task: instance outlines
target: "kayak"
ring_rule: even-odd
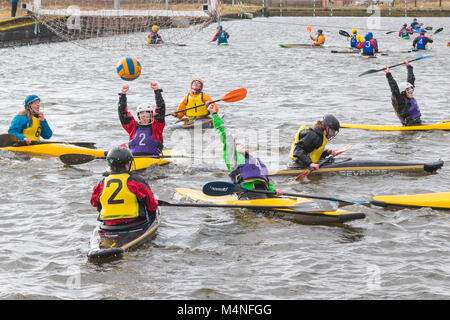
[[[107,226],[101,223],[95,228],[91,237],[89,250],[87,255],[88,259],[95,260],[100,259],[121,257],[124,252],[135,248],[152,238],[155,234],[161,222],[161,211],[158,207],[155,219],[152,221],[140,221],[129,223],[125,225]]]
[[[136,158],[135,156],[131,166],[131,170],[141,170],[145,169],[150,166],[155,165],[163,165],[172,162],[172,159],[168,158],[156,158],[141,156],[137,156]],[[172,154],[173,150],[163,150],[163,155],[167,156]]]
[[[347,128],[362,129],[368,130],[385,131],[408,131],[431,130],[450,130],[450,120],[445,120],[439,123],[423,125],[412,126],[394,125],[378,125],[356,124],[347,124],[343,123],[339,125],[343,128]]]
[[[39,142],[28,145],[24,145],[7,147],[0,148],[1,150],[5,150],[10,151],[23,153],[33,157],[59,157],[64,154],[72,153],[79,154],[84,154],[94,156],[105,156],[105,150],[95,149],[78,146],[65,143]]]
[[[343,158],[339,159],[333,158],[335,159],[327,163],[321,165],[320,169],[311,171],[311,174],[338,172],[344,175],[354,176],[383,174],[392,171],[423,171],[431,173],[439,169],[443,166],[444,162],[441,160],[426,163],[422,162],[393,161],[387,160],[354,160],[351,158]],[[298,175],[305,172],[306,169],[291,167],[287,169],[279,171],[269,171],[269,176],[286,175]]]
[[[192,121],[188,122],[180,121],[175,124],[170,126],[169,128],[173,130],[176,129],[188,129],[201,126],[202,129],[212,128],[213,126],[213,119],[211,118],[203,118],[201,119],[196,119]]]
[[[221,46],[227,46],[230,44],[227,42],[223,43],[219,43],[216,45]]]
[[[435,209],[450,209],[450,192],[442,192],[440,193],[430,193],[407,195],[381,196],[374,196],[371,202],[372,204],[385,207],[387,206],[410,207],[414,207],[418,208],[423,207],[427,207]]]
[[[278,44],[280,47],[285,48],[301,47],[304,48],[325,48],[325,46],[318,46],[311,44],[280,44],[282,43]]]
[[[239,200],[236,194],[216,197],[205,195],[202,191],[184,188],[177,188],[176,192],[183,196],[193,200],[200,201],[235,209],[240,208],[246,208],[246,209],[271,211],[277,216],[289,220],[301,223],[337,223],[366,218],[364,214],[338,209],[335,203],[328,201],[299,197],[283,198],[273,198],[246,200]],[[267,206],[270,208],[263,208]]]
[[[147,46],[150,47],[155,47],[172,46],[185,46],[187,45],[182,43],[168,42],[159,42],[161,43],[156,43],[150,44],[152,43],[147,43]]]

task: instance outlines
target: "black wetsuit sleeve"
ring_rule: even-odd
[[[155,120],[159,122],[160,123],[164,123],[165,121],[165,111],[166,109],[165,102],[162,96],[161,92],[164,90],[160,89],[159,89],[154,91],[155,94],[156,108]]]
[[[126,94],[119,93],[119,97],[118,110],[119,118],[122,125],[125,125],[130,123],[133,119],[128,112],[127,107],[127,101]]]
[[[398,101],[400,96],[400,91],[397,83],[390,72],[388,72],[387,74],[386,72],[386,77],[391,90],[392,96],[394,98]]]
[[[407,82],[408,82],[414,86],[415,86],[415,78],[413,70],[413,68],[410,64],[408,67],[407,65]]]

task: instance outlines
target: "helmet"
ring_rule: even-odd
[[[323,33],[323,30],[322,29],[318,29],[317,32],[321,34]]]
[[[427,32],[426,31],[425,29],[421,29],[420,32],[421,35],[423,35]]]
[[[153,112],[152,107],[147,105],[148,104],[141,104],[137,107],[136,112],[139,117],[139,113],[143,112],[147,112],[147,111],[151,113]]]
[[[133,159],[133,156],[130,150],[126,148],[122,147],[115,147],[109,151],[106,158],[108,162],[108,165],[111,166],[118,168],[125,168],[125,165],[130,163]]]
[[[29,105],[33,102],[37,100],[40,101],[40,98],[36,95],[30,95],[28,96],[27,96],[24,102],[24,105],[25,107]]]
[[[406,91],[406,89],[410,88],[414,88],[414,87],[411,83],[407,82],[404,82],[399,84],[399,88],[400,92],[402,92]]]
[[[329,114],[323,117],[322,123],[325,127],[329,127],[337,132],[340,128],[340,124],[338,120],[333,115]]]
[[[355,28],[353,29],[352,30],[352,34],[357,34],[357,29]]]
[[[152,27],[152,31],[157,32],[159,28],[157,25],[153,25]]]
[[[373,36],[372,33],[370,33],[370,32],[366,34],[364,38],[367,42],[368,41],[371,40]]]

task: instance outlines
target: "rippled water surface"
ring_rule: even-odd
[[[97,212],[88,204],[92,188],[101,178],[106,163],[97,161],[75,167],[65,167],[56,159],[21,159],[7,152],[1,152],[0,298],[5,299],[107,299],[446,299],[450,298],[449,263],[449,212],[427,209],[387,209],[354,205],[345,208],[367,214],[365,219],[337,226],[299,224],[280,219],[229,210],[163,207],[163,221],[154,240],[135,251],[126,254],[122,260],[99,265],[88,262],[86,257],[90,236],[97,223]],[[356,25],[365,34],[366,18],[314,18],[296,17],[223,22],[231,35],[229,47],[218,47],[207,42],[213,37],[215,25],[185,38],[186,47],[147,48],[94,50],[68,43],[2,49],[0,128],[6,134],[12,118],[21,108],[25,96],[34,92],[41,97],[44,112],[54,132],[53,140],[64,141],[95,141],[98,148],[108,149],[128,139],[117,117],[118,92],[124,83],[115,74],[115,64],[122,56],[133,55],[141,61],[144,71],[138,80],[130,83],[128,102],[132,110],[140,103],[155,100],[148,81],[157,81],[163,89],[168,110],[173,110],[186,93],[192,78],[204,78],[206,92],[217,100],[232,89],[246,87],[248,96],[240,102],[218,104],[229,129],[238,139],[247,142],[271,168],[283,168],[287,161],[291,141],[300,124],[311,125],[328,112],[348,123],[399,124],[390,104],[390,93],[384,73],[358,77],[365,70],[395,64],[419,55],[394,53],[374,59],[364,59],[355,55],[331,54],[330,49],[282,49],[277,43],[309,43],[305,26],[323,27],[329,46],[344,47],[345,39],[337,33],[340,28],[349,31]],[[294,184],[291,177],[276,177],[273,182],[283,190],[355,200],[368,200],[375,195],[448,191],[450,142],[450,133],[442,131],[406,133],[343,129],[328,146],[338,149],[348,144],[355,144],[346,154],[351,158],[430,161],[442,158],[446,163],[437,174],[395,173],[366,176],[323,175]],[[144,173],[158,198],[173,202],[189,200],[174,197],[176,187],[199,189],[208,181],[227,180],[221,155],[220,143],[212,130],[200,132],[165,130],[165,147],[214,159],[175,161],[165,166],[147,169]],[[422,20],[435,28],[444,27],[444,31],[434,37],[433,58],[413,63],[416,76],[416,95],[425,121],[432,122],[448,119],[450,85],[448,79],[450,48],[446,47],[450,25],[449,18],[428,18]],[[381,49],[407,50],[413,40],[400,40],[395,34],[385,35],[385,31],[397,29],[412,18],[382,18],[380,31],[374,31]],[[406,80],[406,69],[402,66],[391,70],[396,80]]]

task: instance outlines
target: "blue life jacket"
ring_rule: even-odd
[[[269,184],[268,170],[264,163],[259,160],[259,158],[255,158],[249,155],[246,155],[245,163],[240,165],[237,169],[230,173],[231,178],[233,183],[237,184],[241,184],[247,180],[252,179],[262,180]]]
[[[427,42],[426,37],[421,35],[421,36],[418,37],[418,40],[416,46],[417,49],[422,49],[422,50],[426,49]]]
[[[352,48],[356,48],[357,46],[357,35],[352,35],[350,39],[350,45]]]
[[[418,105],[415,99],[413,97],[411,100],[410,98],[411,108],[410,107],[409,112],[411,119],[415,119],[421,117],[421,113],[419,109]]]
[[[373,55],[374,51],[374,48],[372,44],[371,40],[366,40],[364,43],[364,45],[362,49],[362,52],[365,53],[372,53]]]
[[[133,154],[141,154],[156,155],[160,153],[160,144],[157,140],[152,138],[152,125],[146,126],[138,126],[136,130],[135,137],[129,142],[129,146],[130,150]]]
[[[217,41],[219,43],[225,43],[229,40],[227,40],[226,32],[222,30],[222,31],[219,32],[219,35]]]

